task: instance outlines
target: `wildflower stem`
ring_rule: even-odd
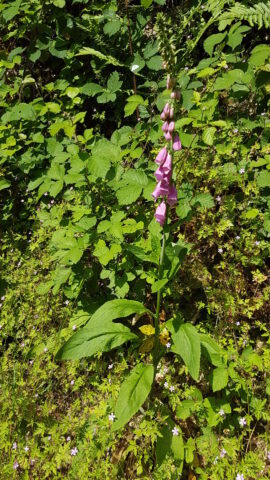
[[[162,288],[160,288],[157,293],[157,303],[155,319],[155,330],[154,351],[153,355],[154,371],[156,375],[157,366],[159,359],[159,338],[160,330],[159,321],[160,309],[162,293]],[[159,262],[159,266],[158,275],[159,281],[162,277],[163,267],[164,256],[165,252],[166,241],[165,232],[163,228],[162,247]]]

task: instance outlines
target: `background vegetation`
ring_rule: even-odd
[[[269,347],[270,121],[269,112],[270,90],[270,2],[208,0],[188,1],[17,0],[1,1],[0,80],[1,123],[0,127],[1,277],[0,282],[1,336],[1,478],[36,479],[208,479],[219,480],[268,479],[270,470],[269,433],[270,358]],[[153,219],[154,159],[161,145],[160,113],[169,96],[159,46],[165,33],[175,52],[174,66],[182,96],[175,123],[184,148],[177,153],[175,169],[180,202],[172,212],[175,239],[189,251],[173,283],[165,287],[165,301],[162,311],[164,322],[177,312],[203,332],[212,334],[223,353],[202,361],[199,383],[191,379],[184,364],[168,353],[159,370],[155,404],[149,404],[118,434],[112,433],[108,416],[113,411],[122,375],[139,360],[130,348],[74,362],[55,362],[54,354],[71,334],[87,322],[95,309],[107,300],[118,298],[136,299],[154,309],[155,295],[150,288],[157,279],[155,269],[145,260],[156,251],[155,235],[160,233]],[[166,426],[169,406],[181,433],[176,448],[171,444]]]

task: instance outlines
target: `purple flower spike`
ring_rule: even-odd
[[[175,123],[172,121],[169,123],[168,130],[171,134],[174,130],[175,128]]]
[[[156,219],[157,222],[162,226],[164,225],[166,217],[166,204],[163,200],[158,206],[154,215]]]
[[[168,196],[167,197],[167,201],[170,206],[172,206],[176,204],[177,202],[177,191],[175,186],[174,185],[170,185],[169,190]]]
[[[167,117],[163,111],[160,116],[160,118],[164,121],[165,121]]]
[[[170,111],[170,107],[169,103],[166,103],[164,108],[163,111],[164,112],[166,116],[168,116]]]
[[[173,144],[173,149],[174,151],[178,151],[181,150],[182,147],[180,139],[177,133],[174,137]]]
[[[169,183],[171,179],[171,172],[170,170],[167,174],[166,171],[164,168],[164,164],[163,166],[161,166],[156,170],[154,174],[158,182],[162,181],[163,183],[169,185]]]
[[[159,165],[162,165],[166,159],[168,154],[167,148],[165,147],[163,147],[158,154],[155,160],[155,163]]]
[[[170,132],[167,131],[164,135],[165,139],[168,141],[172,140],[172,136]]]

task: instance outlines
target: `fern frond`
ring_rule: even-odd
[[[259,29],[263,27],[270,28],[270,1],[269,1],[265,3],[260,2],[252,7],[247,7],[242,4],[238,2],[226,12],[219,17],[219,21],[225,20],[230,21],[230,23],[234,20],[243,20],[248,22],[251,27],[258,26]]]

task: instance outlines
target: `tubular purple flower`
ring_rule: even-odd
[[[167,148],[165,147],[163,147],[158,154],[155,160],[155,163],[159,165],[162,165],[166,159],[168,154]]]
[[[169,123],[166,121],[165,121],[162,126],[162,130],[163,132],[167,132],[169,127]]]
[[[170,112],[170,107],[169,103],[166,103],[164,107],[163,111],[166,116],[168,116]]]
[[[156,201],[158,197],[164,197],[168,195],[169,193],[169,185],[166,183],[160,180],[156,187],[152,194],[152,195]]]
[[[168,175],[172,173],[172,158],[170,154],[168,154],[166,159],[165,162],[164,162],[162,167],[165,173],[165,175]]]
[[[172,119],[173,119],[174,115],[174,109],[172,106],[170,109],[169,118]]]
[[[180,98],[180,91],[178,90],[175,91],[171,93],[171,98],[174,99],[179,100]]]
[[[160,118],[164,121],[165,121],[167,117],[163,111],[160,116]]]
[[[169,123],[168,130],[171,134],[174,130],[175,128],[175,123],[176,122],[172,121]]]
[[[170,132],[166,131],[168,132],[164,133],[164,136],[167,141],[168,141],[172,140],[172,136]]]
[[[163,200],[158,206],[154,215],[154,216],[159,224],[162,226],[164,225],[166,217],[166,204]]]
[[[180,139],[177,133],[174,137],[173,144],[173,149],[174,151],[178,151],[181,150],[182,147]]]
[[[163,184],[165,184],[169,185],[170,179],[171,181],[171,176],[172,172],[170,171],[167,172],[164,168],[164,164],[163,166],[161,166],[156,170],[154,174],[158,182],[162,181]]]
[[[168,194],[167,199],[168,204],[171,206],[175,205],[177,202],[177,191],[175,185],[170,185]]]

